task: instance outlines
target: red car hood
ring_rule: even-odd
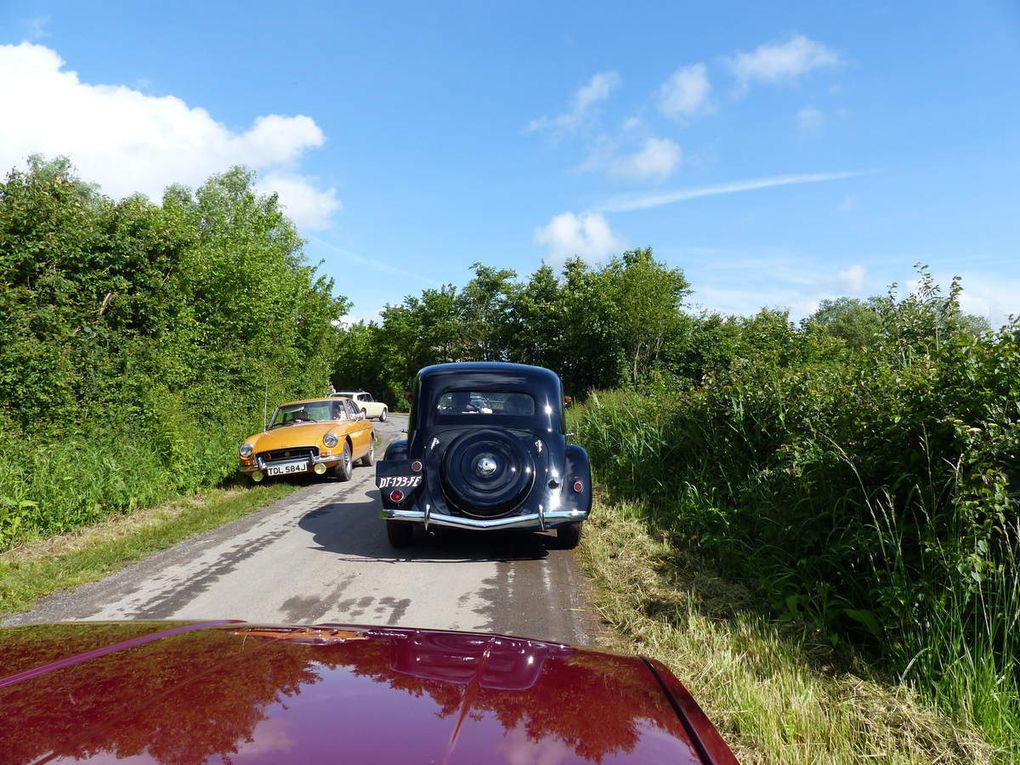
[[[254,763],[490,763],[558,765],[581,762],[672,763],[736,762],[682,686],[661,666],[636,657],[622,657],[555,644],[491,635],[389,628],[325,627],[262,627],[238,623],[175,624],[132,622],[67,624],[0,629],[0,763],[87,761],[189,765],[207,762]]]

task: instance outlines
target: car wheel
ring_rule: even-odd
[[[368,467],[373,465],[375,460],[375,441],[374,436],[371,439],[369,451],[360,459],[360,465]]]
[[[387,409],[384,407],[381,412],[379,417],[379,421],[381,422],[385,422],[387,418]]]
[[[351,446],[349,442],[345,441],[344,450],[340,462],[336,467],[336,474],[340,481],[350,481],[353,471]]]
[[[386,528],[388,540],[393,548],[401,548],[409,546],[413,540],[414,524],[407,522],[388,520],[386,522]]]
[[[558,546],[562,549],[575,549],[580,542],[582,530],[582,523],[578,522],[558,527],[556,531]]]

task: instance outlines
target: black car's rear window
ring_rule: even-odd
[[[503,391],[448,391],[439,397],[436,410],[440,416],[474,414],[483,415],[500,415],[529,416],[535,414],[536,407],[534,398],[526,393]]]

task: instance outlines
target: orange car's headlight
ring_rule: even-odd
[[[323,442],[327,447],[332,448],[336,446],[338,442],[338,436],[334,433],[330,432],[323,435]]]
[[[243,458],[247,458],[251,456],[254,450],[253,444],[246,442],[239,447],[239,455]]]

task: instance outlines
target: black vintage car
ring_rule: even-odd
[[[415,381],[406,440],[393,441],[377,466],[376,482],[380,491],[389,540],[396,548],[411,544],[415,524],[482,530],[509,529],[556,530],[559,545],[568,549],[577,546],[583,521],[588,517],[592,502],[590,465],[587,454],[580,446],[567,443],[563,415],[563,397],[560,379],[548,369],[510,363],[471,362],[434,365],[420,370]]]

